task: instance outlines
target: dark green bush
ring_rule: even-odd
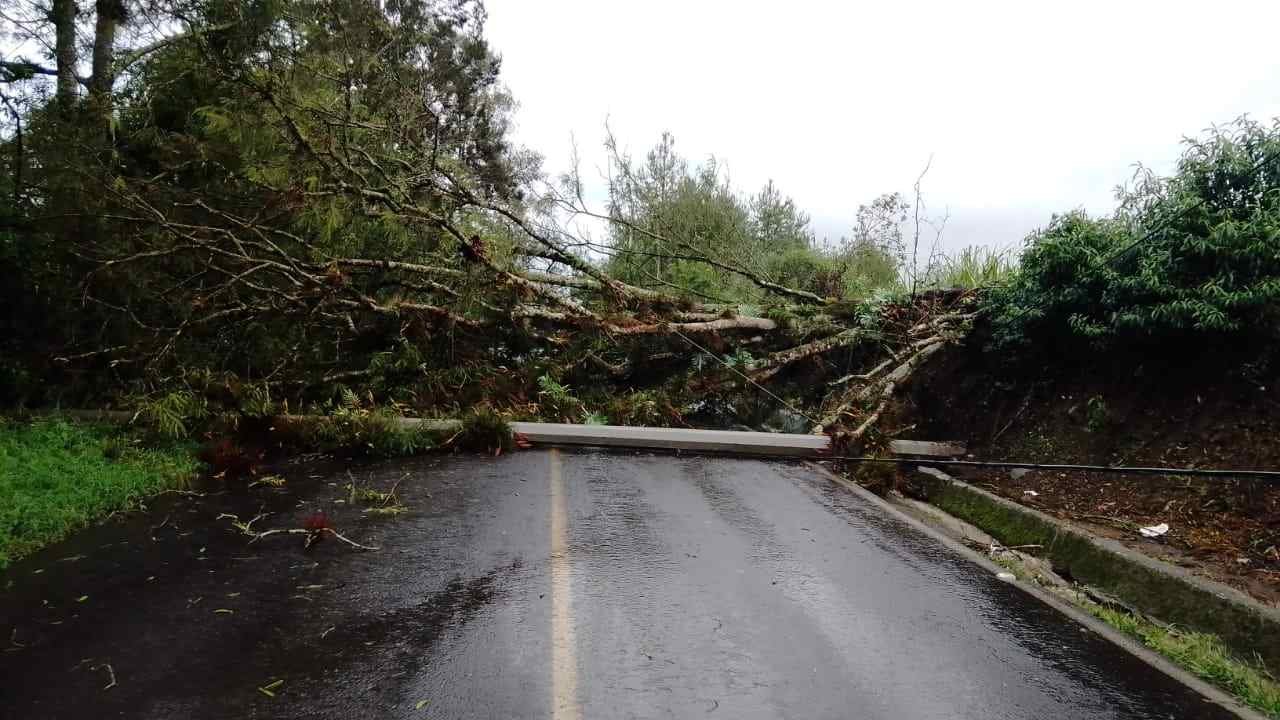
[[[1009,284],[987,295],[996,347],[1084,340],[1100,346],[1118,342],[1236,336],[1272,331],[1280,304],[1280,128],[1242,120],[1189,143],[1172,178],[1144,176],[1136,189],[1120,193],[1121,209],[1111,218],[1091,218],[1079,212],[1056,217],[1047,228],[1031,236],[1022,258],[1022,270]]]

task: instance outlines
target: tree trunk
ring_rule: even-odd
[[[78,60],[76,44],[76,30],[75,23],[77,12],[75,0],[52,0],[52,17],[55,27],[55,52],[57,76],[56,89],[56,98],[61,110],[65,113],[73,107],[78,94],[78,81],[76,73]]]
[[[125,9],[121,0],[96,0],[96,18],[92,62],[92,72],[89,82],[89,96],[94,111],[101,114],[103,118],[109,117],[112,105],[111,94],[115,79],[114,60],[114,48],[116,32],[125,15]]]

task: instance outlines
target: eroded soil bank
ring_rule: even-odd
[[[919,372],[886,427],[906,428],[901,437],[964,440],[976,458],[1028,462],[1216,468],[1280,469],[1280,380],[1273,364],[1254,350],[1207,347],[1176,353],[1109,354],[1105,359],[1069,358],[1044,367],[1011,370],[999,355],[983,352],[984,333],[979,327],[964,345],[941,353]],[[1240,589],[1272,605],[1280,601],[1280,486],[1266,481],[1055,472],[957,471],[959,478],[1036,509],[1086,524],[1097,533]],[[1155,541],[1142,538],[1137,528],[1168,523],[1169,533]]]

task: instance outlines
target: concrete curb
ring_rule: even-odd
[[[1084,529],[963,482],[933,468],[921,467],[917,475],[928,502],[952,515],[969,522],[1007,546],[1040,545],[1043,549],[1037,553],[1071,578],[1106,591],[1152,617],[1182,628],[1214,634],[1242,658],[1260,658],[1268,668],[1280,669],[1280,610],[1265,606],[1244,593],[1130,549],[1117,541],[1095,536]]]
[[[1237,698],[1193,675],[1161,655],[1079,608],[1068,601],[1031,583],[1018,581],[1015,586],[1168,676],[1200,693],[1206,701],[1228,710],[1244,720],[1266,720],[1264,715],[1240,702]],[[912,515],[854,482],[837,474],[815,462],[809,461],[805,465],[825,476],[908,527],[933,539],[981,568],[994,574],[1007,571],[1003,567],[959,541],[942,530]]]

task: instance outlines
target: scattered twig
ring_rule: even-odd
[[[311,530],[300,528],[281,528],[255,533],[250,545],[266,537],[280,534],[305,535],[309,536],[306,546],[313,544],[316,536],[325,533],[330,534],[339,540],[357,549],[368,551],[378,551],[380,547],[363,545],[347,538],[331,528],[322,528]]]
[[[991,443],[995,443],[1015,422],[1027,408],[1034,392],[1034,384],[1024,400],[1019,409],[1013,416],[991,439]]]
[[[250,536],[256,535],[252,528],[254,523],[268,515],[269,514],[263,512],[261,507],[259,513],[253,518],[247,522],[242,522],[237,515],[226,513],[219,514],[216,519],[231,518],[233,526],[244,534]]]
[[[268,514],[260,513],[248,522],[241,522],[237,516],[229,513],[220,514],[217,519],[230,518],[233,526],[243,534],[251,538],[248,544],[253,544],[266,537],[280,534],[301,535],[307,536],[304,547],[308,548],[324,534],[328,533],[340,541],[360,550],[375,551],[381,548],[361,544],[351,540],[330,527],[306,528],[280,528],[260,532],[252,529],[253,524]]]
[[[117,680],[112,665],[109,663],[104,663],[91,667],[91,670],[105,669],[109,676],[109,683],[101,689],[103,690],[109,690],[117,686]]]
[[[178,489],[167,489],[159,492],[155,493],[156,496],[170,494],[175,494],[190,497],[205,497],[209,493]]]
[[[1120,527],[1124,529],[1132,529],[1138,526],[1137,524],[1123,519],[1109,516],[1093,514],[1082,514],[1074,516],[1078,519],[1091,520],[1100,520]]]
[[[867,372],[859,374],[850,374],[829,383],[828,386],[835,386],[844,384],[852,380],[859,380],[868,381],[872,379],[882,371],[888,367],[894,362],[895,358],[890,357],[879,364]]]
[[[410,476],[411,473],[406,472],[396,481],[388,492],[382,503],[384,506],[394,498],[399,505],[399,501],[396,496],[396,492],[401,483]]]
[[[274,691],[281,687],[284,683],[284,680],[278,679],[263,686],[259,686],[256,690],[267,696],[273,698],[276,696]]]

